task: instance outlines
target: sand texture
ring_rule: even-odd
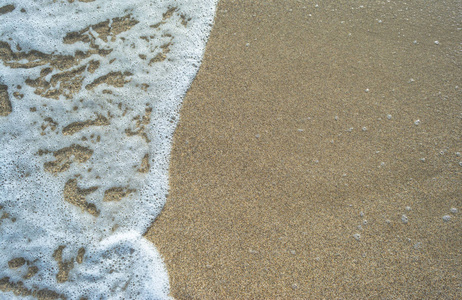
[[[311,1],[223,1],[219,3],[215,23],[199,73],[185,98],[172,150],[170,176],[171,188],[166,206],[146,235],[160,251],[168,268],[173,296],[179,299],[455,299],[462,296],[462,231],[460,213],[462,202],[462,142],[462,111],[460,86],[460,2],[413,1],[409,3],[391,1],[320,1],[318,7]]]

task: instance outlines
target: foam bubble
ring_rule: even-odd
[[[108,296],[112,299],[168,299],[169,286],[167,274],[161,258],[154,247],[141,236],[163,208],[168,190],[168,169],[172,135],[177,123],[181,102],[199,67],[215,12],[216,0],[172,1],[124,1],[12,0],[5,4],[12,5],[0,18],[0,237],[2,241],[0,260],[1,297],[12,298],[12,292],[20,290],[24,300],[40,292],[72,299],[99,299]]]
[[[407,224],[408,222],[408,217],[406,215],[402,215],[401,218],[402,223]]]

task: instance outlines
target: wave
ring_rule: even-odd
[[[172,136],[178,120],[182,99],[198,70],[213,21],[216,0],[175,1],[75,0],[15,0],[0,6],[0,230],[2,243],[0,250],[0,298],[38,298],[43,297],[73,299],[168,299],[169,288],[168,275],[158,251],[141,236],[163,208],[168,190],[168,170]]]

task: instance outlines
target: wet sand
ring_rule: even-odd
[[[170,167],[170,191],[167,204],[146,235],[163,255],[170,277],[171,295],[177,299],[455,299],[462,296],[462,228],[461,224],[462,194],[462,122],[459,1],[397,3],[382,1],[320,1],[318,7],[311,1],[236,1],[224,0],[219,3],[215,22],[200,70],[185,98],[178,127],[175,134]]]

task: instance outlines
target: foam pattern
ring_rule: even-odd
[[[169,287],[168,276],[159,253],[142,235],[161,211],[168,191],[168,170],[172,136],[179,118],[179,110],[183,96],[197,73],[214,17],[216,0],[0,0],[0,299],[35,299],[45,296],[58,299],[168,299]]]

